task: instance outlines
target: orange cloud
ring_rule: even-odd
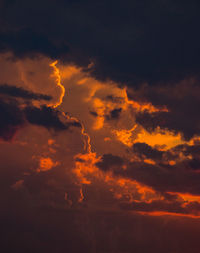
[[[51,169],[59,164],[59,162],[55,162],[49,157],[41,157],[39,163],[39,168],[37,168],[37,172],[39,172],[51,170]]]
[[[179,213],[172,212],[160,211],[153,211],[149,212],[141,211],[136,212],[142,215],[153,216],[169,216],[180,217],[191,218],[196,219],[200,219],[200,215],[187,214]]]

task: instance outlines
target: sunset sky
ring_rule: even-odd
[[[0,0],[0,177],[0,252],[5,253],[172,253],[200,253],[200,248],[200,56],[200,1],[170,0],[84,0]]]

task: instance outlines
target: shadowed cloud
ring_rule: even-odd
[[[20,87],[13,86],[5,84],[1,84],[3,85],[0,85],[0,94],[7,95],[9,96],[22,98],[27,99],[42,100],[46,100],[48,101],[52,99],[52,97],[44,94],[40,94],[31,92]]]

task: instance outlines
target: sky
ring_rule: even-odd
[[[200,66],[199,1],[161,0],[118,0],[112,1],[100,0],[34,0],[0,0],[0,190],[0,243],[2,252],[39,253],[83,253],[200,253],[200,212]]]

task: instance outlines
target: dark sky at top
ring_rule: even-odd
[[[151,84],[156,84],[166,82],[172,82],[190,77],[195,77],[199,78],[199,52],[200,36],[198,31],[200,22],[199,13],[200,1],[162,0],[147,1],[143,0],[139,1],[125,0],[109,1],[103,0],[99,1],[85,0],[87,1],[76,0],[64,1],[66,0],[50,1],[38,0],[34,1],[6,0],[1,3],[1,24],[0,47],[1,51],[11,50],[15,53],[16,57],[32,57],[37,53],[41,53],[48,56],[61,59],[66,62],[73,62],[78,65],[86,67],[92,60],[95,64],[92,72],[98,79],[111,79],[123,84],[134,86],[142,82],[147,82]]]
[[[0,0],[0,228],[0,253],[19,253],[81,253],[200,253],[199,235],[200,229],[200,83],[200,0],[114,0]]]

